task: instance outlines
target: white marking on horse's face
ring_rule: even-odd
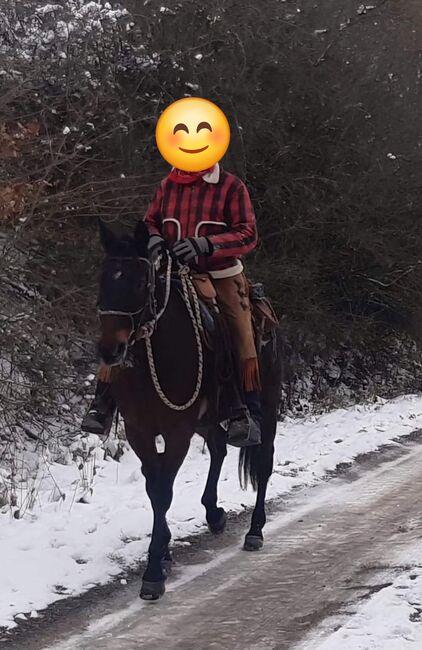
[[[120,271],[116,271],[113,275],[113,279],[115,280],[118,280],[122,275],[122,271],[118,270]]]

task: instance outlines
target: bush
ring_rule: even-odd
[[[126,9],[106,2],[24,0],[3,7],[0,37],[0,163],[3,180],[0,186],[1,223],[6,243],[2,264],[3,296],[20,296],[15,312],[19,313],[22,286],[33,293],[23,301],[32,308],[31,332],[34,350],[27,370],[24,361],[28,341],[22,335],[0,329],[1,343],[7,358],[17,346],[19,364],[31,386],[39,383],[29,370],[50,368],[53,375],[58,371],[55,349],[73,350],[58,365],[74,382],[94,357],[96,271],[99,263],[95,216],[133,224],[143,213],[157,183],[167,169],[155,147],[154,131],[157,118],[164,107],[181,96],[200,95],[215,101],[226,113],[232,126],[232,144],[224,164],[247,181],[258,215],[261,243],[249,269],[267,283],[293,347],[309,367],[315,357],[329,359],[341,349],[356,350],[356,358],[373,352],[386,373],[385,356],[379,350],[380,339],[388,345],[419,333],[421,269],[420,175],[417,114],[418,30],[413,31],[417,5],[381,2],[368,8],[351,0],[311,3],[271,0],[261,4],[231,0],[211,6],[190,0],[164,6],[159,2],[126,2]],[[401,58],[395,57],[391,40],[403,47]],[[53,329],[47,346],[45,322]]]

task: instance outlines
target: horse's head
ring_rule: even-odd
[[[153,316],[151,312],[154,289],[153,284],[154,270],[148,256],[148,246],[149,234],[143,221],[138,223],[133,234],[118,235],[100,220],[100,230],[101,242],[106,253],[102,268],[98,301],[101,326],[101,336],[98,346],[101,357],[106,364],[117,365],[124,361],[129,345],[133,343],[136,332],[140,326]]]

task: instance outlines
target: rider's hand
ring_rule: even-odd
[[[172,250],[177,259],[182,263],[187,263],[196,257],[201,256],[208,256],[212,255],[212,247],[209,241],[206,237],[198,237],[196,238],[189,238],[178,241],[173,246]]]
[[[165,241],[161,236],[156,235],[152,235],[149,240],[148,245],[148,251],[150,259],[153,263],[157,260],[160,255],[164,254],[166,250],[166,246]]]

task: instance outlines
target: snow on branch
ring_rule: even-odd
[[[0,54],[13,58],[17,56],[28,63],[50,57],[66,60],[69,47],[83,48],[87,38],[94,40],[106,33],[112,33],[120,28],[129,14],[126,9],[117,5],[113,7],[109,2],[101,2],[81,0],[68,0],[53,4],[29,1],[14,0],[0,8]]]

